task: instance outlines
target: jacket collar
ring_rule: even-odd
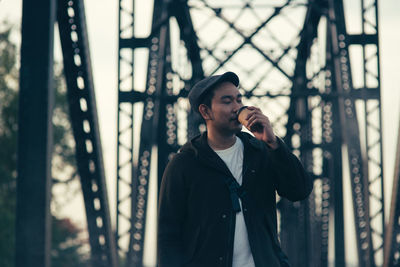
[[[239,132],[237,135],[242,141],[244,144],[248,144],[249,145],[253,148],[261,151],[265,146],[265,144],[261,141],[255,138],[249,134],[245,132]]]
[[[207,137],[207,132],[204,133],[195,137],[189,142],[182,147],[180,151],[192,153],[198,160],[209,166],[221,171],[227,175],[231,175],[229,170],[223,161],[214,151],[208,144]],[[248,167],[253,168],[258,160],[253,157],[254,152],[258,152],[263,150],[265,146],[262,141],[260,141],[249,134],[245,132],[240,132],[236,135],[240,138],[244,145],[244,175]]]
[[[207,139],[207,132],[203,132],[203,133],[195,137],[189,142],[181,148],[181,151],[192,150],[196,156],[197,156],[200,151],[203,153],[210,154],[208,153],[214,152],[209,145]],[[265,147],[265,144],[261,141],[260,141],[249,134],[245,132],[241,132],[237,133],[237,135],[241,140],[243,143],[245,147],[249,146],[254,149],[262,151]]]
[[[251,145],[251,147],[258,150],[262,150],[265,146],[262,141],[260,141],[249,134],[245,132],[242,131],[236,134],[241,140],[243,142],[245,146],[247,145]],[[207,147],[211,149],[208,144],[207,137],[207,132],[203,132],[203,133],[193,138],[190,143],[191,143],[194,149],[198,149]]]

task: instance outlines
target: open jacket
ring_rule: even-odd
[[[175,267],[186,266],[195,267],[232,266],[233,243],[236,213],[233,208],[230,191],[226,182],[226,177],[232,175],[223,161],[209,146],[207,142],[207,134],[203,133],[184,145],[168,164],[164,173],[160,190],[158,225],[158,257],[159,267]],[[243,212],[248,233],[250,247],[256,267],[271,266],[280,266],[277,254],[277,247],[280,250],[277,234],[276,204],[276,191],[281,196],[293,201],[304,200],[312,190],[312,181],[297,158],[289,150],[283,141],[279,139],[280,147],[273,151],[263,142],[244,132],[239,132],[238,136],[244,144],[243,179],[242,188],[245,193],[241,199]]]

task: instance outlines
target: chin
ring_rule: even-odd
[[[241,132],[242,130],[242,125],[240,125],[240,126],[235,128],[234,130],[235,134]]]
[[[228,134],[234,134],[239,133],[242,129],[243,125],[239,123],[233,123],[235,124],[226,125],[226,127],[224,131]]]

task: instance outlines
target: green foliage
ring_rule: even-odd
[[[16,46],[9,41],[12,28],[5,24],[6,30],[1,32],[0,33],[0,94],[0,114],[1,118],[0,123],[0,148],[1,146],[0,155],[1,159],[0,164],[0,177],[5,180],[9,186],[15,177],[16,163],[15,148],[16,150],[17,122],[17,105],[18,101],[15,86],[17,79],[15,63],[16,63]]]
[[[16,162],[18,115],[18,82],[17,51],[16,45],[11,40],[11,35],[15,32],[11,26],[5,22],[0,22],[0,149],[0,267],[14,267],[15,253],[15,220],[16,198]],[[66,87],[62,75],[62,68],[56,64],[54,84],[56,89],[54,114],[53,116],[54,148],[52,172],[57,183],[66,186],[71,177],[75,177],[76,169],[74,154],[74,145],[68,115],[68,108],[66,96]],[[81,229],[77,228],[69,219],[53,217],[52,224],[52,248],[51,252],[52,266],[62,267],[73,266],[87,266],[87,252],[84,248],[87,241],[82,239]],[[52,198],[57,202],[59,197]]]
[[[56,89],[55,96],[55,106],[53,112],[53,133],[54,143],[53,166],[53,175],[55,175],[56,180],[64,181],[66,179],[58,175],[63,175],[68,177],[72,176],[76,168],[74,144],[72,133],[71,125],[69,121],[68,110],[68,105],[66,93],[66,87],[62,73],[62,68],[56,64],[55,71],[54,85]],[[67,174],[65,172],[66,168],[69,170]]]
[[[78,228],[70,221],[72,220],[66,218],[60,219],[53,217],[52,226],[53,231],[51,256],[52,262],[52,266],[59,267],[66,267],[75,266],[73,267],[87,266],[87,262],[83,257],[83,252],[82,243],[84,242],[79,235],[82,230]]]
[[[15,251],[14,252],[15,243],[14,230],[15,224],[16,180],[16,159],[17,129],[17,108],[18,100],[16,92],[15,83],[17,79],[15,63],[16,63],[16,46],[9,41],[12,27],[4,23],[5,31],[0,27],[0,122],[0,213],[0,266],[13,266]]]

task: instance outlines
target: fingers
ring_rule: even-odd
[[[263,123],[263,119],[260,114],[255,113],[251,115],[247,121],[248,126],[250,127],[255,124],[260,123],[264,125],[266,123]]]
[[[252,111],[247,115],[246,120],[248,123],[248,125],[258,122],[269,122],[268,118],[264,115],[260,109],[256,107],[248,107],[248,109]],[[262,123],[263,125],[266,123]]]
[[[278,143],[270,122],[268,117],[262,113],[262,111],[256,107],[250,106],[246,108],[250,110],[250,111],[246,119],[247,123],[246,128],[250,130],[254,135],[258,139],[265,142],[269,146],[274,149],[278,148]]]
[[[252,112],[249,112],[246,118],[246,120],[249,120],[251,116],[252,117],[255,114],[260,113],[262,114],[261,110],[258,108],[253,106],[250,106],[246,108]]]
[[[255,107],[252,107],[248,109],[252,111],[247,115],[247,122],[245,126],[252,132],[257,132],[261,133],[264,132],[264,129],[269,127],[269,121],[268,117],[263,114],[260,109]]]
[[[257,112],[262,114],[262,112],[260,108],[252,106],[248,106],[247,109],[253,111],[248,114],[250,115],[254,113],[258,113]]]

